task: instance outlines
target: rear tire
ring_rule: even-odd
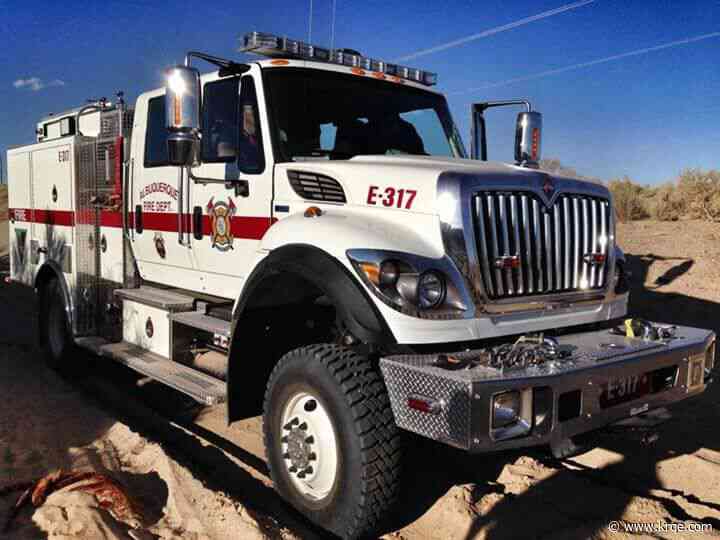
[[[400,434],[395,424],[385,386],[376,368],[369,359],[350,350],[331,345],[312,345],[295,350],[282,357],[269,378],[264,404],[264,440],[271,476],[279,494],[314,523],[346,539],[364,538],[375,533],[394,504],[399,487],[401,453]]]
[[[57,278],[53,278],[41,289],[40,302],[40,335],[46,363],[50,367],[56,370],[65,372],[70,370],[73,365],[73,357],[76,351],[70,330],[67,307],[63,293]]]

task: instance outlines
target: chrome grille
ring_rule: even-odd
[[[571,194],[560,194],[550,208],[532,192],[478,192],[474,197],[473,209],[477,247],[481,277],[487,296],[492,299],[530,295],[603,289],[607,276],[611,219],[608,201],[600,198]]]

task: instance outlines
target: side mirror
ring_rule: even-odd
[[[540,159],[542,123],[542,113],[532,111],[532,106],[528,100],[509,100],[475,103],[471,105],[471,115],[472,127],[471,138],[472,142],[471,149],[471,158],[488,161],[486,124],[484,115],[487,110],[492,108],[522,105],[526,110],[518,114],[516,128],[515,151],[515,159],[518,165],[536,168]]]
[[[178,166],[184,166],[191,165],[194,161],[199,141],[198,137],[200,112],[200,75],[198,70],[185,66],[176,66],[166,70],[165,104],[166,110],[166,126],[170,133],[167,141],[168,149],[168,159],[171,165]]]
[[[536,167],[540,160],[541,150],[542,120],[542,115],[538,112],[531,111],[529,112],[522,112],[518,114],[516,126],[515,151],[515,159],[518,164],[525,166]]]

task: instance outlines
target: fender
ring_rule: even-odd
[[[249,277],[233,312],[231,348],[229,354],[228,379],[228,418],[233,419],[232,412],[235,408],[232,389],[235,380],[242,378],[243,370],[239,362],[232,361],[236,346],[249,351],[257,351],[256,344],[248,341],[246,337],[235,339],[239,321],[257,295],[262,293],[264,288],[271,287],[273,278],[285,274],[291,274],[311,283],[331,299],[346,327],[362,342],[377,345],[389,345],[396,344],[396,339],[372,300],[356,278],[338,261],[326,252],[314,246],[303,244],[289,244],[274,250],[259,263]]]
[[[307,244],[309,238],[313,244],[340,261],[345,261],[345,253],[348,248],[362,248],[404,252],[435,259],[442,257],[445,253],[439,219],[436,215],[407,212],[389,212],[385,210],[369,209],[350,209],[333,207],[324,209],[321,217],[308,219],[300,212],[278,221],[267,232],[262,240],[261,249],[271,252],[281,247],[294,244]]]
[[[74,324],[74,302],[62,269],[56,261],[52,260],[48,260],[42,264],[35,277],[33,287],[40,301],[39,293],[42,286],[50,279],[55,277],[60,285],[65,302],[66,319],[70,336],[74,336],[73,326]]]

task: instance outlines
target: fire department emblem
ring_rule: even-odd
[[[211,217],[211,226],[212,232],[211,237],[212,247],[216,248],[221,251],[227,251],[233,248],[233,239],[231,227],[231,218],[235,215],[237,208],[228,196],[228,202],[220,201],[214,202],[214,197],[210,199],[207,208],[207,212]]]

